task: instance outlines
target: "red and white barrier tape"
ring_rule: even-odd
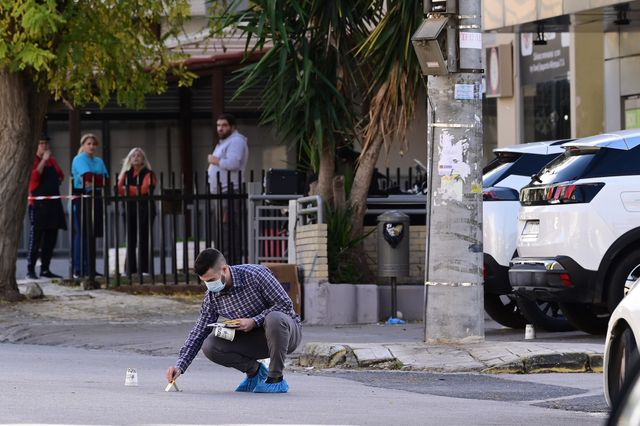
[[[29,195],[28,200],[33,201],[45,200],[66,199],[70,199],[72,200],[82,198],[89,198],[92,196],[90,195],[60,195],[58,196],[30,196]]]

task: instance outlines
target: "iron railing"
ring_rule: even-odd
[[[197,278],[189,272],[198,253],[206,247],[215,247],[223,253],[230,264],[244,263],[247,259],[247,196],[244,183],[237,191],[230,182],[228,190],[222,192],[218,178],[217,191],[211,192],[207,179],[202,180],[194,174],[193,186],[188,188],[172,174],[166,180],[164,174],[159,174],[158,187],[149,194],[133,196],[118,194],[117,188],[105,186],[96,191],[86,192],[74,201],[79,209],[80,226],[71,227],[69,247],[73,250],[79,239],[74,239],[76,232],[81,232],[79,251],[88,253],[88,272],[70,262],[69,277],[80,269],[81,275],[95,278],[97,251],[95,235],[97,215],[102,209],[102,220],[98,222],[102,232],[101,251],[104,277],[107,284],[140,283],[193,283]],[[135,260],[136,268],[131,267]]]

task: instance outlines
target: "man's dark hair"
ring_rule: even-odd
[[[216,249],[212,248],[207,248],[200,252],[195,260],[194,265],[194,271],[199,277],[205,274],[209,269],[217,267],[220,264],[224,263],[225,261],[224,257],[221,252]]]
[[[222,113],[224,114],[220,114],[217,118],[217,120],[226,120],[229,124],[230,126],[235,127],[236,127],[236,118],[232,114],[226,113]]]

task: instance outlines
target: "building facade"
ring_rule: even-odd
[[[540,140],[587,136],[604,132],[636,127],[640,127],[640,43],[640,1],[590,0],[483,0],[483,22],[484,38],[487,54],[486,71],[487,103],[491,105],[485,113],[486,122],[494,126],[495,139],[486,141],[485,152],[495,147]],[[513,90],[496,90],[497,73],[509,73]],[[505,52],[506,47],[512,55],[499,55],[495,52]]]

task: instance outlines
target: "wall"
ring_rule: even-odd
[[[571,33],[570,59],[571,103],[571,136],[578,138],[602,133],[604,129],[604,48],[604,38],[601,28],[601,23],[580,26],[580,30]]]
[[[604,50],[605,76],[604,80],[605,126],[605,131],[614,131],[622,128],[622,96],[640,95],[640,53],[640,32],[616,32],[605,34]]]
[[[259,181],[261,177],[261,171],[273,168],[296,169],[296,154],[294,149],[282,143],[276,137],[270,127],[263,127],[257,124],[257,120],[238,120],[238,131],[248,138],[249,158],[246,169],[246,180],[250,178],[250,171],[254,170],[254,181]],[[193,124],[193,169],[200,174],[205,173],[207,168],[207,155],[213,152],[214,147],[213,136],[216,130],[210,120],[195,120]]]
[[[512,26],[560,16],[567,14],[582,12],[592,9],[619,4],[627,3],[627,1],[621,0],[483,0],[483,28],[485,31],[502,29]]]
[[[304,278],[303,285],[313,282],[317,282],[321,283],[329,281],[327,249],[327,224],[312,224],[297,226],[295,236],[296,260],[298,267],[302,270]]]
[[[179,134],[176,121],[110,121],[110,141],[111,161],[105,161],[112,178],[116,177],[120,169],[122,160],[133,147],[141,147],[145,152],[155,172],[167,175],[170,171],[177,174],[176,179],[179,179],[183,154],[180,149]],[[247,166],[247,179],[250,170],[254,170],[257,181],[261,176],[261,170],[271,168],[295,168],[295,153],[277,139],[268,128],[259,126],[255,120],[238,120],[238,130],[248,137],[250,156]],[[215,129],[210,120],[194,120],[192,126],[192,150],[193,171],[199,174],[199,182],[203,181],[207,166],[207,155],[213,151],[213,136]],[[68,122],[48,122],[48,128],[53,152],[68,177],[72,159],[69,155],[69,143]],[[97,155],[104,158],[101,127],[101,122],[82,121],[81,124],[82,134],[90,132],[96,134],[101,142]],[[65,193],[68,187],[68,180],[63,185]]]

